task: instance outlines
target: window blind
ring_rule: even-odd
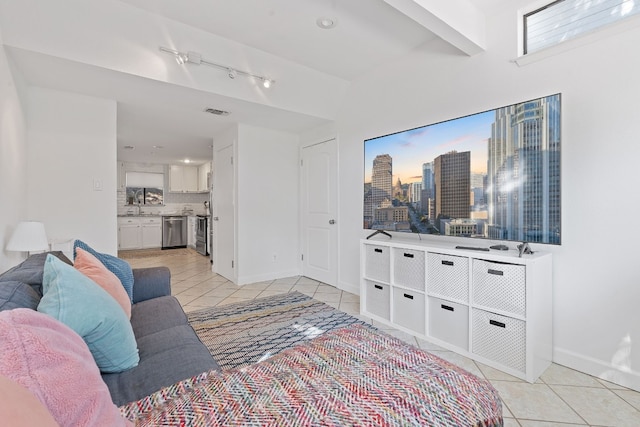
[[[158,173],[136,172],[126,172],[126,187],[158,188],[164,188],[164,174]]]

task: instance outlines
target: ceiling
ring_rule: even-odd
[[[372,69],[398,58],[436,38],[435,34],[382,0],[180,0],[119,0],[123,3],[268,53],[322,73],[350,82],[364,75]],[[118,106],[118,160],[151,163],[172,163],[188,158],[197,163],[212,159],[213,135],[239,122],[299,133],[327,123],[326,119],[249,102],[236,98],[159,81],[7,46],[7,51],[28,84],[117,100]],[[473,4],[486,13],[508,0],[474,0]],[[227,116],[214,116],[202,112],[203,105],[232,112]],[[322,17],[333,19],[337,25],[331,29],[321,29],[315,22]]]

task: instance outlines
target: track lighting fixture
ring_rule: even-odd
[[[174,55],[177,63],[181,65],[188,64],[193,64],[198,65],[202,64],[225,71],[230,79],[234,79],[239,75],[255,79],[261,81],[264,88],[270,88],[275,82],[275,80],[248,72],[236,69],[235,68],[216,63],[203,59],[199,53],[193,52],[189,52],[185,53],[172,49],[160,46],[160,51]]]
[[[176,62],[181,65],[185,63],[188,59],[187,55],[185,54],[177,54],[175,60],[176,58]]]

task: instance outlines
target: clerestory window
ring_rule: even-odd
[[[531,53],[559,43],[636,14],[640,13],[640,0],[559,0],[524,15],[523,54]]]

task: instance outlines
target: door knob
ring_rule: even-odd
[[[329,220],[329,224],[333,225],[333,223],[334,225],[336,221],[334,219],[330,219],[332,220]]]

